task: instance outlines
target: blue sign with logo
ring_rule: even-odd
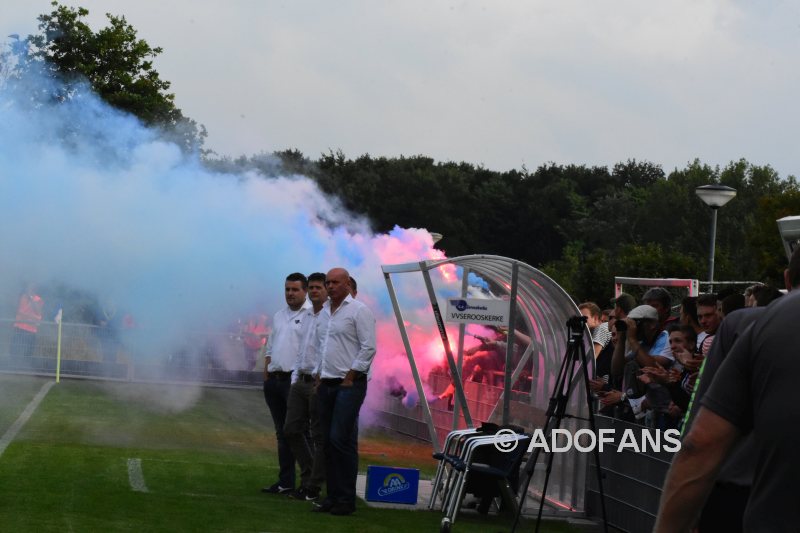
[[[379,466],[368,466],[365,500],[372,501],[415,505],[417,503],[419,480],[419,470],[415,469]]]

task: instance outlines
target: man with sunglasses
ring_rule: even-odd
[[[675,360],[668,348],[668,333],[660,327],[658,312],[651,305],[640,305],[632,310],[625,320],[627,327],[626,343],[618,349],[619,355],[615,352],[615,364],[619,367],[623,366],[626,361],[635,361],[642,367],[659,365],[663,367],[670,367]],[[628,350],[623,359],[622,355],[625,351],[626,346]]]
[[[667,368],[672,365],[674,359],[668,347],[668,333],[661,329],[657,310],[649,305],[641,305],[631,310],[626,319],[617,322],[617,328],[623,326],[620,332],[624,331],[625,339],[618,342],[613,355],[611,367],[612,381],[616,384],[621,384],[621,391],[613,390],[605,394],[601,401],[604,406],[621,404],[626,414],[620,418],[630,419],[632,417],[638,419],[644,416],[645,400],[644,388],[636,377],[641,368],[657,366]]]

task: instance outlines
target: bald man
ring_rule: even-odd
[[[352,514],[355,510],[356,484],[358,469],[358,414],[367,392],[367,375],[376,351],[376,333],[374,316],[367,306],[353,298],[349,272],[342,268],[334,268],[327,273],[325,283],[329,299],[324,305],[318,319],[317,335],[319,362],[315,372],[318,381],[317,396],[321,431],[325,438],[325,445],[327,496],[314,510],[340,516]]]

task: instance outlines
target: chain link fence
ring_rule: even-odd
[[[225,385],[260,386],[263,381],[263,357],[252,358],[239,334],[220,332],[187,332],[177,341],[153,343],[152,339],[165,339],[164,332],[136,328],[128,329],[112,329],[88,324],[62,323],[60,339],[60,372],[62,376],[79,376],[134,381],[171,382],[190,382]],[[0,371],[55,375],[58,367],[59,339],[59,323],[40,321],[25,329],[25,323],[11,319],[0,319]]]

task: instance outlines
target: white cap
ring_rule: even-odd
[[[636,319],[643,319],[658,320],[658,315],[657,310],[653,307],[649,305],[640,305],[633,309],[627,316],[627,318]]]

